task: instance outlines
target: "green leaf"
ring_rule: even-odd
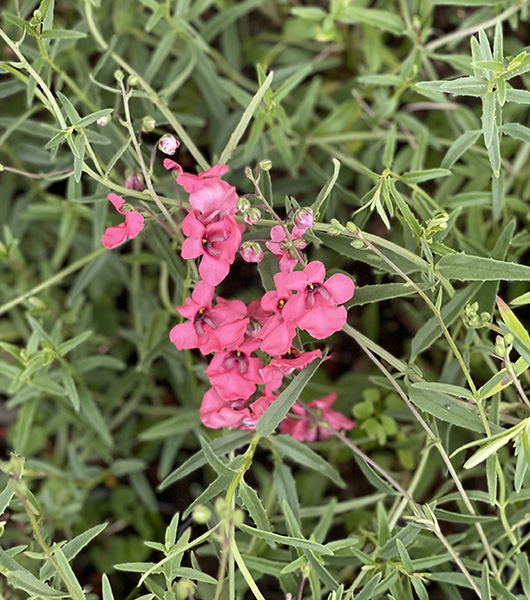
[[[508,88],[506,91],[506,100],[509,102],[514,102],[520,104],[530,104],[530,91],[521,89],[512,89]]]
[[[296,518],[299,522],[299,503],[295,481],[291,469],[284,463],[277,463],[274,465],[273,476],[273,484],[277,494],[279,505],[283,506],[284,502],[288,504]]]
[[[275,400],[260,418],[257,424],[256,429],[257,434],[262,437],[267,436],[273,433],[279,424],[285,417],[290,408],[299,398],[300,394],[322,362],[322,360],[314,360],[311,364],[298,374],[294,378],[288,386]]]
[[[470,130],[472,131],[467,131],[458,138],[452,145],[447,152],[441,164],[441,168],[450,169],[455,163],[477,140],[481,133],[479,130]]]
[[[221,437],[216,439],[210,444],[213,451],[222,456],[248,443],[250,439],[248,431],[229,431]],[[201,450],[185,461],[182,465],[163,480],[159,487],[161,490],[205,465],[207,461],[203,451]]]
[[[387,134],[382,158],[382,163],[384,167],[390,169],[394,158],[396,147],[396,139],[397,131],[395,123],[392,123],[390,128]]]
[[[345,5],[337,16],[337,20],[343,23],[350,24],[361,23],[372,26],[378,29],[392,32],[398,35],[403,35],[406,30],[406,26],[402,19],[396,14],[382,10],[364,8],[352,5]]]
[[[10,503],[14,495],[14,490],[8,485],[0,494],[0,515],[3,515]]]
[[[419,171],[412,171],[404,174],[403,179],[406,183],[411,184],[419,183],[442,177],[446,177],[452,173],[448,169],[440,168],[435,168]]]
[[[64,342],[58,345],[56,349],[60,356],[63,356],[78,346],[83,343],[92,336],[93,332],[89,330],[90,331],[86,331],[72,339]]]
[[[472,409],[472,406],[455,400],[449,396],[436,392],[418,388],[416,383],[410,387],[409,396],[410,400],[421,410],[428,413],[441,420],[465,429],[481,433],[485,433],[482,420]],[[503,432],[506,431],[494,423],[490,423],[491,430],[495,432]]]
[[[377,490],[384,493],[388,496],[398,495],[398,492],[391,487],[374,469],[359,456],[353,454],[354,458],[369,483]]]
[[[501,131],[505,134],[525,142],[530,142],[530,128],[523,125],[519,123],[507,123],[502,126]]]
[[[359,593],[355,595],[355,600],[370,600],[375,597],[374,595],[374,591],[380,580],[382,575],[381,573],[376,573],[368,582],[362,589]]]
[[[71,102],[68,97],[67,97],[61,92],[57,92],[57,95],[66,113],[69,120],[73,124],[81,120],[81,118],[77,111]]]
[[[389,284],[379,284],[362,286],[355,289],[354,298],[345,305],[348,309],[353,306],[359,306],[379,302],[390,299],[410,296],[416,294],[416,290],[406,283],[391,283]],[[419,287],[424,290],[429,288],[428,284],[419,284]]]
[[[487,399],[513,383],[512,378],[506,368],[503,368],[479,389],[479,395],[480,399]],[[514,365],[514,370],[517,376],[519,376],[529,368],[529,363],[522,358],[519,358]]]
[[[419,389],[436,392],[448,394],[460,398],[471,400],[473,399],[473,395],[471,391],[459,386],[454,385],[450,384],[446,384],[437,382],[420,382],[412,384],[415,389]]]
[[[234,469],[229,467],[222,461],[212,449],[210,443],[201,436],[199,436],[199,442],[200,440],[202,450],[209,464],[213,469],[216,474],[223,476],[229,476],[233,477],[236,473]]]
[[[404,218],[416,239],[419,239],[421,235],[421,227],[417,219],[399,192],[397,191],[395,181],[392,179],[388,180],[388,188],[389,192]]]
[[[113,109],[103,109],[86,116],[81,119],[72,125],[77,129],[81,129],[95,122],[102,117],[109,115],[115,110]]]
[[[516,563],[524,593],[525,597],[530,597],[530,568],[529,559],[527,553],[523,551],[516,554]]]
[[[54,557],[58,567],[60,568],[65,583],[73,600],[85,600],[85,595],[81,586],[75,575],[73,570],[60,547],[56,546],[54,550]]]
[[[76,384],[70,372],[64,368],[61,371],[61,379],[66,390],[66,394],[68,397],[76,413],[80,411],[80,402],[77,390]]]
[[[246,509],[258,528],[265,531],[271,531],[271,525],[266,511],[256,491],[252,488],[243,480],[241,480],[240,485],[238,489],[243,505]]]
[[[6,12],[5,13],[5,9],[2,13],[2,15],[5,19],[7,21],[21,28],[34,37],[36,37],[36,33],[35,28],[31,26],[28,22],[16,16]]]
[[[303,549],[312,550],[325,555],[333,555],[333,553],[330,549],[323,545],[313,541],[286,536],[281,535],[251,527],[244,524],[242,524],[237,527],[242,531],[258,538],[263,539],[269,542],[281,544]]]
[[[411,574],[414,570],[410,557],[403,543],[400,539],[396,539],[397,548],[403,567],[407,573]]]
[[[29,594],[46,598],[57,598],[69,596],[69,593],[60,591],[42,582],[29,572],[22,570],[15,570],[9,572],[7,575],[7,580],[8,584]]]
[[[270,443],[282,456],[308,468],[314,470],[327,477],[337,485],[343,489],[346,485],[334,467],[318,454],[309,448],[307,444],[300,442],[291,436],[279,434],[270,438]]]
[[[494,522],[498,521],[498,517],[493,515],[476,515],[464,514],[443,510],[445,509],[435,509],[434,512],[435,516],[440,520],[449,522],[469,524]]]
[[[483,97],[487,91],[487,83],[482,79],[474,77],[464,77],[445,82],[440,87],[441,91],[455,95],[464,95],[476,97]]]
[[[455,295],[441,310],[441,317],[444,323],[448,328],[460,315],[464,307],[476,294],[481,286],[478,282],[468,286],[463,289],[458,291]],[[439,321],[434,315],[420,328],[412,340],[411,349],[411,360],[415,360],[418,355],[433,344],[442,334]],[[440,260],[440,262],[447,258],[449,258],[454,255],[448,255]]]
[[[501,280],[522,281],[526,281],[530,280],[530,266],[509,262],[475,256],[468,255],[464,253],[448,254],[441,258],[436,267],[438,272],[445,278],[462,281],[496,281]]]
[[[74,30],[56,29],[47,29],[40,34],[43,39],[69,39],[76,40],[81,39],[87,37],[87,33],[79,31]]]
[[[102,592],[103,600],[114,600],[114,596],[112,590],[107,574],[103,574],[102,577]],[[116,569],[117,565],[115,565]]]
[[[138,439],[142,441],[149,441],[163,439],[176,435],[190,432],[199,427],[200,423],[199,414],[198,410],[186,410],[182,409],[177,411],[176,415],[171,417],[162,419],[160,422],[150,427],[139,434]]]
[[[334,170],[332,175],[325,184],[319,193],[315,201],[311,207],[313,211],[315,221],[318,221],[325,213],[325,208],[327,204],[326,200],[330,197],[331,192],[336,183],[340,171],[341,163],[337,159],[333,158],[332,159]]]
[[[223,164],[227,163],[240,140],[244,134],[251,119],[258,106],[272,82],[273,76],[273,72],[269,73],[269,74],[252,99],[249,105],[243,114],[239,122],[231,136],[219,159],[219,163]]]
[[[520,321],[506,303],[499,297],[497,297],[496,302],[502,319],[510,331],[515,336],[519,338],[524,345],[530,346],[530,336],[528,332]]]

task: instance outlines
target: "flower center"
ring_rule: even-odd
[[[330,299],[330,295],[324,286],[317,282],[309,282],[306,287],[307,292],[306,301],[306,306],[310,308],[314,306],[318,296],[324,303]]]
[[[237,350],[229,353],[223,362],[223,367],[228,370],[232,370],[235,367],[240,374],[246,374],[248,370],[248,358],[246,354],[239,350]]]

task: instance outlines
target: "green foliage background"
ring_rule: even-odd
[[[530,570],[528,562],[528,402],[523,387],[530,358],[530,339],[524,326],[530,270],[528,220],[529,91],[528,2],[462,0],[337,1],[303,4],[277,0],[8,1],[1,10],[0,83],[0,228],[0,379],[4,491],[0,496],[7,518],[0,556],[1,590],[9,598],[100,595],[110,600],[109,573],[117,597],[133,597],[138,572],[146,576],[144,593],[162,600],[184,597],[181,580],[198,580],[197,598],[257,597],[254,580],[268,600],[302,592],[304,598],[490,598],[530,597]],[[151,192],[125,189],[126,172],[142,167],[125,119],[119,80],[131,86],[130,111],[135,136],[142,130],[140,151],[160,200],[174,216],[186,200],[164,168],[156,144],[163,133],[175,133],[182,143],[177,160],[191,173],[228,160],[228,179],[244,195],[255,191],[244,170],[268,158],[273,170],[261,173],[261,188],[280,213],[294,202],[320,208],[310,256],[357,279],[347,328],[328,342],[332,358],[314,375],[303,372],[304,399],[338,392],[338,406],[360,424],[349,437],[303,446],[286,437],[267,435],[251,443],[248,432],[208,432],[199,426],[198,409],[205,388],[204,362],[191,352],[177,352],[167,338],[194,275],[178,252],[179,242],[152,218],[140,237],[112,253],[101,247],[101,235],[114,217],[105,197],[111,190],[159,216]],[[205,531],[187,519],[195,504],[213,506],[235,480],[248,520],[238,528],[223,590],[214,580],[226,548],[213,534],[193,555],[187,545]],[[250,301],[263,293],[258,275],[239,262],[241,272],[224,283],[221,294]],[[234,526],[232,507],[218,504],[210,525]],[[494,318],[496,294],[523,307]],[[265,238],[271,223],[264,220],[248,237]],[[469,442],[478,443],[467,458],[452,452]],[[95,120],[113,111],[108,125],[100,128]],[[11,451],[26,458],[22,476],[19,459],[8,459]],[[154,131],[145,126],[146,116],[156,120]],[[153,566],[166,554],[165,568]]]

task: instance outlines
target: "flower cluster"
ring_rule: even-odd
[[[235,215],[238,209],[238,198],[235,188],[221,179],[227,169],[226,165],[217,165],[205,172],[193,175],[184,172],[178,163],[165,158],[164,167],[174,172],[176,180],[189,194],[190,210],[181,225],[186,238],[182,247],[182,258],[201,258],[198,269],[201,277],[192,294],[178,310],[187,320],[171,329],[170,338],[178,349],[197,348],[204,355],[215,353],[206,371],[212,387],[204,395],[200,412],[202,422],[210,428],[231,427],[254,430],[259,418],[275,399],[284,379],[323,355],[320,350],[306,352],[295,349],[293,343],[298,329],[304,330],[317,339],[323,339],[342,328],[346,320],[346,311],[342,304],[353,296],[354,282],[344,274],[336,274],[327,279],[324,265],[318,261],[311,262],[301,271],[295,271],[298,260],[296,252],[306,247],[302,235],[312,224],[312,213],[305,208],[297,212],[291,232],[279,225],[272,229],[270,241],[265,246],[278,257],[280,270],[274,277],[274,289],[265,293],[261,301],[255,301],[246,306],[242,301],[215,297],[215,287],[226,277],[241,245],[244,224],[236,222]],[[259,245],[245,244],[240,251],[249,262],[256,262],[261,249]],[[344,417],[339,426],[350,429],[355,424]],[[316,437],[315,430],[309,427],[307,437]],[[328,417],[333,411],[321,411],[324,419]],[[297,417],[297,404],[292,419]],[[301,435],[299,426],[295,437]]]
[[[170,340],[179,349],[197,349],[204,355],[214,354],[205,372],[212,386],[204,395],[200,411],[201,421],[209,428],[231,427],[253,430],[258,420],[277,397],[285,379],[322,356],[321,350],[305,351],[296,348],[294,340],[298,330],[303,330],[316,339],[321,340],[340,330],[346,321],[346,309],[341,305],[354,295],[354,283],[348,276],[339,273],[327,278],[324,265],[319,261],[306,262],[300,251],[307,245],[303,235],[313,224],[312,210],[303,208],[296,211],[289,227],[285,224],[274,226],[271,231],[271,239],[264,245],[277,257],[279,270],[274,276],[274,288],[266,292],[261,299],[247,305],[239,300],[228,300],[215,295],[215,289],[227,276],[238,252],[249,262],[260,262],[264,252],[257,242],[241,243],[246,224],[236,221],[238,209],[247,223],[253,221],[249,216],[253,208],[245,198],[239,199],[235,188],[222,179],[227,170],[227,165],[216,165],[207,171],[196,175],[186,173],[176,161],[166,158],[163,166],[172,172],[178,184],[188,192],[190,208],[181,225],[185,239],[180,253],[184,259],[199,259],[198,271],[201,278],[183,305],[176,308],[186,320],[171,329]],[[337,428],[350,429],[356,424],[330,408],[335,396],[331,395],[308,404],[310,411],[297,401],[280,429],[298,439],[312,440],[326,437],[330,431],[315,425],[312,415]],[[125,223],[107,229],[102,242],[112,249],[126,239],[135,237],[143,227],[143,216],[136,211],[122,212],[124,200],[114,194],[109,194],[109,199],[120,213],[126,216]],[[163,150],[169,154],[176,149],[165,144]],[[303,269],[296,269],[300,262]]]

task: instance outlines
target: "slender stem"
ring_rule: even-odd
[[[37,294],[60,281],[69,275],[75,272],[108,250],[104,247],[102,247],[90,254],[78,260],[45,281],[39,284],[30,290],[22,294],[0,306],[0,315],[2,315],[29,298]]]
[[[122,94],[127,128],[129,132],[131,140],[134,146],[136,153],[147,187],[152,198],[166,219],[173,227],[177,235],[180,236],[180,231],[178,227],[167,209],[158,196],[153,185],[147,168],[145,162],[139,142],[136,138],[131,118],[129,104],[128,100],[129,98],[124,86],[123,81],[119,81]]]
[[[145,91],[150,99],[159,109],[171,125],[183,143],[194,157],[197,162],[205,172],[210,166],[174,115],[144,78],[131,66],[115,52],[112,49],[109,54],[115,62],[130,74],[136,77],[140,85]],[[85,7],[87,23],[95,40],[104,51],[109,51],[109,46],[102,36],[97,27],[95,22],[90,0],[85,0]]]
[[[520,10],[521,6],[516,3],[497,16],[467,28],[448,34],[428,43],[424,47],[426,51],[433,51],[445,45],[450,43],[472,35],[481,30],[495,26],[498,22],[500,23],[507,19]]]

